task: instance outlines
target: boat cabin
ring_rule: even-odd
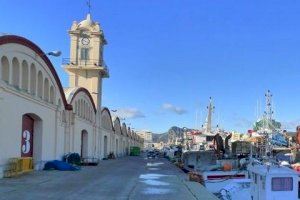
[[[298,200],[298,174],[293,170],[289,168],[276,165],[256,164],[248,164],[248,176],[252,179],[252,183],[250,187],[251,200],[283,200],[281,199]]]

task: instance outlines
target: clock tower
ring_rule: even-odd
[[[93,21],[91,17],[90,13],[88,13],[86,19],[78,23],[75,21],[69,31],[70,39],[70,58],[63,59],[63,64],[66,71],[69,75],[69,87],[83,87],[87,89],[91,94],[94,101],[96,105],[97,109],[101,109],[102,81],[103,78],[109,78],[109,72],[107,68],[103,59],[103,48],[107,43],[105,39],[104,34],[99,24],[99,23]]]

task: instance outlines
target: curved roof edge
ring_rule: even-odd
[[[111,125],[112,125],[112,130],[114,131],[115,130],[113,125],[112,117],[109,109],[107,107],[102,107],[102,109],[101,109],[101,116],[102,116],[102,114],[104,111],[107,111],[110,117]],[[102,118],[102,117],[101,118]]]
[[[127,138],[128,136],[128,135],[126,123],[123,122],[121,126],[122,134],[125,135]],[[124,134],[123,131],[123,127],[125,127],[125,129],[126,133]]]
[[[123,136],[122,129],[122,125],[120,120],[119,117],[113,117],[113,121],[112,119],[113,122],[118,121],[120,126],[119,125],[120,129],[120,132]],[[115,127],[114,128],[116,131]],[[114,123],[113,124],[114,126]]]
[[[59,88],[59,91],[61,95],[65,109],[68,110],[72,110],[72,105],[71,105],[67,103],[63,88],[61,82],[55,69],[51,62],[47,56],[41,49],[41,48],[31,41],[23,37],[14,35],[3,35],[5,36],[0,36],[0,45],[2,45],[12,43],[19,44],[27,47],[34,51],[40,58],[44,61],[51,72]]]
[[[77,95],[81,92],[85,93],[87,95],[91,102],[95,113],[97,112],[97,111],[94,100],[93,99],[90,93],[86,88],[80,87],[77,87],[73,88],[69,95],[68,99],[71,98],[70,102],[69,103],[71,104],[76,96]]]

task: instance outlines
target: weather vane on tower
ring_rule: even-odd
[[[87,3],[88,8],[88,12],[90,15],[91,11],[91,0],[89,0],[85,3]]]

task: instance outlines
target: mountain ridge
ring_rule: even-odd
[[[152,134],[152,137],[153,143],[157,143],[161,142],[168,143],[168,140],[175,137],[183,137],[184,129],[185,128],[181,128],[176,126],[172,126],[167,132],[162,133]],[[188,129],[188,128],[185,130],[190,131],[193,129]]]

